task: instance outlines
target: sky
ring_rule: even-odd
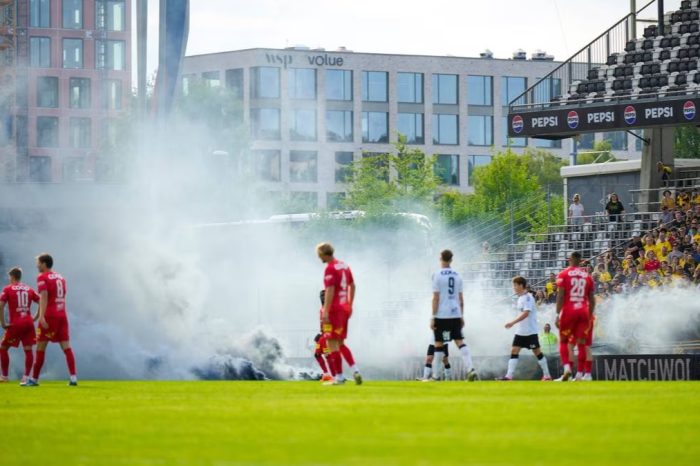
[[[187,55],[192,55],[259,47],[264,48],[280,48],[297,45],[326,48],[329,52],[342,45],[356,52],[435,55],[476,56],[486,48],[494,52],[496,58],[510,58],[514,50],[522,48],[529,54],[538,48],[564,61],[629,12],[631,0],[432,0],[428,2],[417,0],[354,0],[350,2],[330,2],[326,0],[191,0],[191,19]],[[158,40],[158,0],[149,0],[149,73],[157,68]],[[681,0],[665,0],[665,11],[678,9]],[[656,3],[639,16],[653,19],[656,14]],[[637,0],[638,10],[650,0]]]

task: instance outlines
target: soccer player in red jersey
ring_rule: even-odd
[[[577,372],[576,381],[592,381],[592,368],[593,358],[592,349],[595,320],[595,316],[591,316],[589,328],[586,331],[586,358],[585,367],[577,367]],[[568,344],[569,354],[573,354],[575,343],[576,345],[576,340],[572,335],[569,340]]]
[[[586,360],[586,333],[590,326],[590,319],[594,315],[595,303],[593,280],[584,269],[580,267],[581,254],[576,251],[571,254],[569,261],[570,266],[559,274],[557,281],[558,292],[556,301],[557,323],[560,330],[560,353],[564,371],[561,381],[568,381],[572,374],[570,362],[568,343],[571,338],[575,338],[579,350],[578,359],[578,368],[584,368]],[[577,375],[577,380],[581,379]]]
[[[45,353],[48,342],[58,342],[64,352],[70,376],[69,386],[77,386],[75,359],[70,345],[68,320],[66,313],[66,282],[62,275],[52,270],[53,266],[53,258],[48,254],[44,253],[37,257],[37,268],[40,273],[37,280],[40,298],[39,311],[39,325],[37,331],[37,353],[32,375],[23,386],[39,386],[38,380],[45,358]]]
[[[322,262],[327,265],[324,275],[325,296],[322,314],[323,329],[330,352],[329,364],[336,373],[333,382],[326,383],[340,386],[346,382],[342,374],[342,359],[341,352],[352,358],[351,352],[346,346],[343,351],[344,341],[347,337],[348,323],[352,313],[352,308],[356,292],[356,287],[350,267],[343,262],[335,259],[333,246],[329,243],[322,243],[317,246],[317,253]],[[355,365],[354,372],[354,378],[357,385],[362,384],[362,378]]]
[[[30,309],[32,302],[39,302],[39,295],[29,286],[21,283],[22,269],[15,267],[8,272],[10,285],[4,288],[0,294],[0,323],[5,332],[0,345],[0,362],[1,370],[0,383],[9,382],[9,347],[18,347],[21,342],[25,352],[25,369],[22,383],[26,383],[31,371],[33,363],[33,347],[36,343],[36,331],[34,325],[34,320],[31,314]],[[4,312],[6,303],[9,308],[9,322],[5,321]]]
[[[327,367],[325,358],[329,358],[330,351],[329,351],[325,337],[321,334],[317,334],[315,338],[316,345],[314,357],[321,368],[323,375],[321,379],[324,382],[333,380],[332,372],[329,372],[328,367],[331,367],[330,362]]]

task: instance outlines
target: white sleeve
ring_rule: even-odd
[[[438,273],[434,273],[433,276],[433,292],[438,292],[440,291],[439,284],[439,275]]]
[[[458,291],[459,293],[463,293],[464,285],[463,279],[459,275],[459,287]]]

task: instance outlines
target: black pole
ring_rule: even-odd
[[[665,35],[664,26],[664,0],[659,0],[657,1],[658,11],[658,34],[661,36]]]

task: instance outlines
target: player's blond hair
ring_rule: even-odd
[[[320,243],[316,248],[317,252],[325,256],[333,256],[334,253],[334,249],[331,243],[325,242],[324,243]]]

